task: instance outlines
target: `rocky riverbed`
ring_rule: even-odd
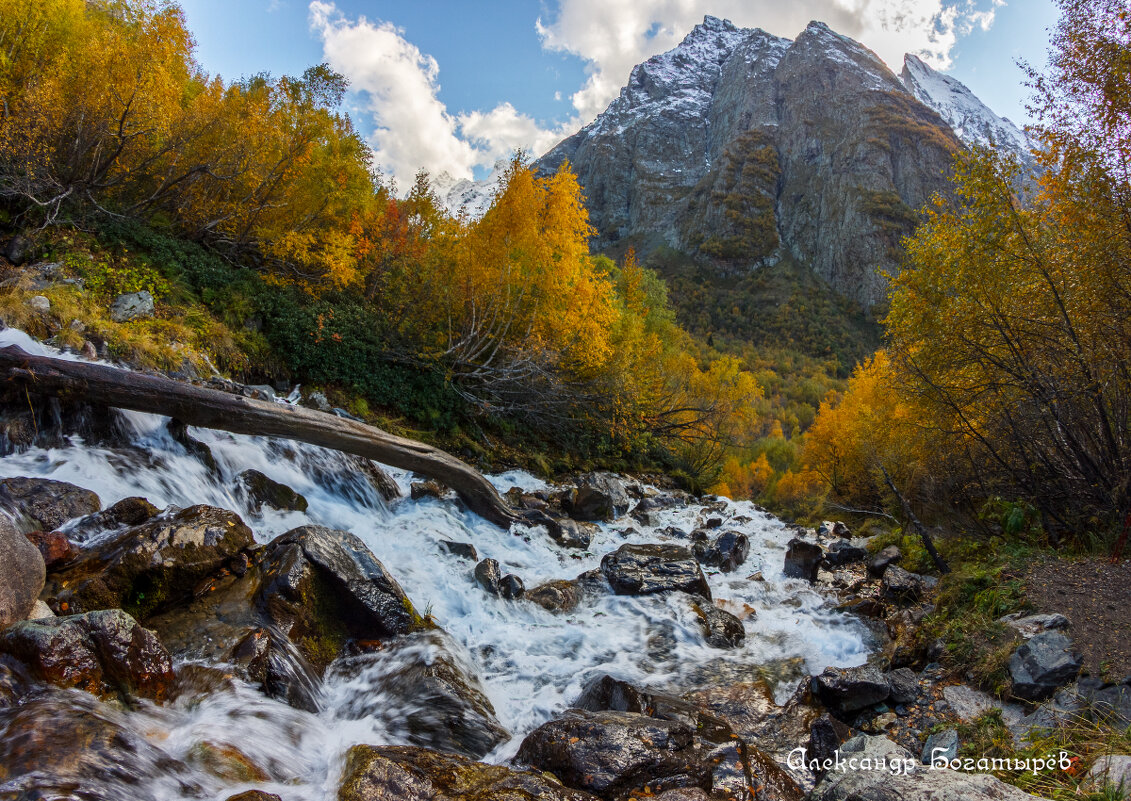
[[[500,530],[467,511],[445,487],[350,456],[292,443],[176,426],[164,418],[46,402],[29,428],[25,409],[5,409],[0,489],[0,572],[0,799],[593,799],[747,799],[848,798],[896,791],[902,798],[1027,798],[990,777],[926,768],[919,762],[926,731],[994,701],[951,691],[932,655],[913,648],[908,634],[930,605],[932,580],[900,569],[898,553],[871,554],[846,528],[793,529],[749,503],[692,496],[642,480],[597,474],[554,485],[517,471],[491,478],[513,506],[545,512],[549,524]],[[839,751],[900,769],[828,771],[821,764]],[[1051,689],[1075,677],[1071,664],[1056,664]],[[1119,709],[1125,690],[1097,685]],[[1034,636],[1055,636],[1058,623],[1042,622]]]

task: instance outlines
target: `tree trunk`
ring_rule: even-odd
[[[251,399],[166,378],[89,363],[34,356],[13,345],[0,349],[0,374],[8,385],[19,384],[31,392],[172,417],[191,425],[242,434],[286,438],[357,455],[388,465],[417,472],[453,488],[470,509],[500,527],[507,528],[519,518],[482,474],[444,451],[419,442],[396,436],[370,426],[311,409]]]
[[[885,468],[880,467],[882,474],[888,486],[900,502],[905,514],[917,532],[933,562],[941,574],[946,574],[950,572],[948,565],[937,550],[930,535],[914,513],[907,499],[897,488]]]

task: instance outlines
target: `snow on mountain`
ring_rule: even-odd
[[[465,214],[471,219],[477,219],[485,213],[493,201],[500,167],[498,166],[485,179],[477,181],[469,179],[455,179],[450,173],[442,172],[431,179],[431,187],[443,208],[453,215]]]
[[[918,100],[934,110],[947,122],[963,142],[970,145],[996,145],[1009,148],[1027,161],[1032,146],[1026,134],[1007,118],[1000,117],[990,109],[966,86],[954,78],[936,71],[915,55],[907,54],[900,77],[905,86]]]

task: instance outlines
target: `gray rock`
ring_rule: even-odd
[[[1124,798],[1131,798],[1131,755],[1106,755],[1098,758],[1086,776],[1084,786],[1086,791],[1103,792],[1109,788]]]
[[[817,573],[824,555],[823,549],[817,544],[807,542],[798,538],[792,538],[788,544],[783,569],[786,576],[793,578],[803,578],[811,583],[816,581]]]
[[[886,674],[890,689],[890,700],[896,704],[906,704],[914,701],[920,696],[920,689],[917,675],[908,668],[900,668]]]
[[[934,762],[941,761],[948,763],[958,757],[959,740],[957,731],[953,729],[948,729],[929,736],[923,746],[921,760],[923,764],[930,765]]]
[[[617,595],[646,595],[671,591],[682,591],[711,600],[711,591],[706,579],[692,553],[682,546],[664,545],[639,545],[627,544],[602,558],[601,569],[613,590]]]
[[[41,600],[36,600],[32,610],[27,617],[28,620],[40,620],[56,616],[49,606]]]
[[[51,302],[46,296],[40,295],[35,295],[27,300],[28,307],[33,311],[41,314],[45,314],[49,312],[51,308]]]
[[[1014,696],[1031,701],[1039,701],[1052,695],[1056,690],[1076,677],[1082,665],[1082,658],[1074,649],[1070,639],[1058,631],[1048,631],[1036,635],[1017,649],[1010,658],[1009,666]]]
[[[28,520],[34,529],[49,531],[59,528],[66,521],[98,512],[101,508],[99,497],[93,492],[66,482],[40,478],[17,477],[0,480],[0,503]]]
[[[320,411],[327,412],[331,412],[332,406],[324,393],[320,391],[314,391],[306,398],[309,405]]]
[[[882,585],[883,592],[888,598],[905,603],[912,603],[918,601],[937,584],[937,579],[909,572],[896,565],[891,565],[883,572]]]
[[[888,566],[900,561],[903,555],[900,549],[896,546],[892,545],[884,548],[870,560],[867,567],[869,575],[877,578],[882,576],[888,567]]]
[[[153,316],[155,306],[154,299],[151,293],[145,290],[138,292],[123,294],[115,298],[110,307],[109,312],[111,318],[114,322],[122,323]]]
[[[898,799],[902,801],[1039,801],[1039,797],[1030,795],[989,775],[964,773],[947,769],[930,769],[905,749],[884,737],[861,735],[845,743],[841,749],[842,769],[829,771],[819,783],[810,796],[811,801],[846,801],[860,799]],[[860,769],[865,759],[871,768]],[[874,765],[883,765],[882,769],[874,769]]]
[[[831,544],[825,556],[825,560],[830,566],[838,567],[861,562],[867,559],[868,553],[866,549],[852,544],[846,540],[837,540]]]
[[[1064,630],[1069,628],[1070,622],[1065,616],[1057,613],[1049,614],[1039,614],[1024,616],[1020,613],[1014,613],[998,619],[998,622],[1016,630],[1022,636],[1028,639],[1042,632],[1052,630]]]
[[[814,679],[814,688],[826,705],[842,712],[850,712],[862,709],[889,699],[890,686],[887,678],[872,664],[849,668],[839,668],[828,667]]]
[[[5,515],[0,514],[0,629],[28,618],[38,601],[38,596],[44,585],[45,567],[41,553],[11,522]]]

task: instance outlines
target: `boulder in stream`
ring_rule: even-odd
[[[214,507],[201,505],[190,507],[170,516],[158,518],[126,529],[85,552],[61,571],[51,575],[46,588],[50,605],[57,614],[121,608],[142,619],[156,611],[189,600],[200,582],[218,571],[242,550],[254,544],[251,531],[235,513]]]
[[[732,572],[744,563],[749,553],[750,546],[748,537],[740,532],[730,531],[725,531],[709,543],[696,544],[693,549],[695,556],[703,565],[720,568],[723,573]]]
[[[32,523],[32,529],[53,530],[69,520],[99,511],[102,507],[98,495],[93,492],[66,482],[40,478],[17,477],[0,480],[0,502]]]
[[[823,702],[830,707],[841,712],[853,712],[881,702],[890,696],[890,685],[888,680],[876,667],[869,665],[863,665],[858,667],[844,668],[828,667],[814,679],[814,685]]]
[[[817,575],[824,553],[820,545],[802,540],[798,538],[792,538],[788,544],[783,569],[786,576],[792,578],[803,578],[811,583],[816,581]]]
[[[645,595],[673,591],[681,591],[711,600],[711,591],[706,579],[691,551],[681,546],[657,544],[645,545],[626,544],[602,558],[601,569],[615,593],[619,595]]]
[[[246,497],[250,508],[257,513],[265,507],[276,510],[305,512],[308,507],[306,498],[288,486],[271,479],[259,471],[250,469],[244,471],[237,476],[237,481]]]
[[[583,477],[574,491],[565,494],[562,505],[573,519],[583,521],[612,520],[626,514],[631,503],[624,484],[619,477],[608,473],[595,473]]]
[[[0,652],[19,660],[39,680],[63,687],[76,687],[101,696],[111,696],[119,692],[159,699],[166,695],[174,678],[171,657],[154,632],[140,626],[137,621],[121,610],[104,610],[78,615],[24,621],[11,626],[0,634]]]
[[[443,632],[434,630],[405,636],[386,643],[382,651],[343,658],[330,668],[335,677],[349,679],[347,683],[338,682],[346,696],[337,705],[336,714],[339,719],[377,719],[393,735],[412,744],[457,753],[476,758],[483,756],[510,736],[499,722],[492,705],[462,649]]]
[[[548,774],[473,761],[464,757],[413,746],[377,746],[359,745],[351,748],[346,757],[342,783],[338,792],[338,801],[525,801],[594,801],[594,795],[564,787]]]

